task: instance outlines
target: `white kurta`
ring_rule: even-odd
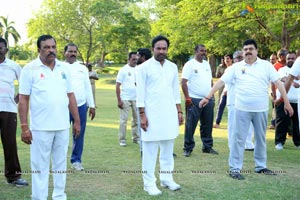
[[[180,96],[178,75],[178,71],[177,66],[173,63],[165,59],[163,66],[157,61],[153,57],[137,67],[137,107],[144,107],[145,111],[148,121],[148,128],[146,132],[141,130],[143,141],[154,141],[175,139],[179,133],[179,128],[178,115],[177,111],[176,104],[180,104]]]

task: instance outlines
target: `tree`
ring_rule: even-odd
[[[14,26],[13,26],[15,22],[11,21],[8,20],[8,17],[6,17],[0,16],[0,24],[1,32],[0,30],[1,36],[7,41],[7,45],[9,48],[9,38],[11,35],[14,40],[15,44],[19,41],[20,37],[21,38],[19,33],[17,31]]]
[[[152,27],[156,27],[151,31],[167,34],[176,45],[171,52],[172,57],[182,52],[188,52],[192,53],[192,45],[199,43],[204,43],[207,47],[211,55],[223,55],[227,53],[232,52],[241,47],[241,42],[248,38],[252,38],[257,40],[260,46],[259,54],[263,57],[268,56],[270,52],[276,51],[280,48],[294,48],[299,45],[300,33],[300,26],[299,22],[300,18],[295,12],[299,12],[297,9],[298,3],[295,1],[288,1],[278,0],[270,2],[259,0],[248,1],[249,5],[242,1],[232,0],[217,0],[213,1],[207,0],[180,0],[182,1],[168,0],[173,3],[165,9],[160,9],[160,4],[165,1],[157,0],[158,20],[154,23]]]
[[[84,63],[95,62],[99,63],[103,67],[105,58],[109,53],[118,52],[125,54],[130,49],[135,49],[139,45],[144,43],[143,35],[147,36],[147,33],[144,27],[149,27],[147,20],[141,19],[136,19],[130,9],[135,3],[129,0],[118,1],[112,0],[46,0],[38,14],[34,18],[30,20],[29,27],[29,36],[35,38],[42,34],[48,33],[52,35],[56,38],[58,45],[64,44],[71,42],[77,44],[79,48],[79,53],[81,58]],[[140,25],[144,22],[144,26]]]

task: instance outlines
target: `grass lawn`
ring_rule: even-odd
[[[180,134],[175,143],[175,152],[177,156],[175,160],[175,171],[174,178],[183,188],[179,191],[173,192],[162,188],[163,194],[158,197],[150,197],[143,190],[143,185],[141,172],[141,159],[138,145],[131,142],[130,128],[128,128],[127,141],[127,147],[120,147],[118,143],[118,135],[119,113],[115,96],[115,75],[101,75],[97,85],[96,97],[97,107],[96,118],[92,121],[88,120],[83,158],[84,172],[71,171],[67,176],[66,192],[69,200],[98,200],[111,199],[115,200],[138,199],[169,199],[188,200],[201,199],[206,200],[217,199],[260,200],[277,199],[296,200],[300,198],[299,182],[300,178],[300,150],[296,150],[291,139],[287,139],[284,151],[276,151],[274,147],[274,130],[268,130],[267,134],[268,158],[268,167],[277,172],[278,176],[267,176],[254,173],[253,152],[245,152],[244,162],[245,180],[240,181],[231,179],[227,174],[228,164],[227,130],[227,112],[224,113],[221,129],[213,129],[214,147],[220,155],[209,155],[201,153],[201,143],[198,129],[195,134],[196,146],[191,156],[187,158],[182,155],[183,141],[183,126],[180,127]],[[0,185],[0,200],[13,200],[30,199],[31,191],[31,186],[23,188],[17,188],[6,184],[4,174],[3,150],[0,146],[0,164],[1,168]],[[31,183],[29,146],[21,142],[18,128],[18,148],[21,165],[24,173],[22,177]],[[52,194],[52,176],[50,176],[49,191],[49,200]],[[69,162],[72,143],[70,139],[68,158]],[[71,165],[68,161],[68,170]]]

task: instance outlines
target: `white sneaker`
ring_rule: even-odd
[[[73,164],[72,162],[71,168],[78,171],[83,171],[84,169],[81,164],[80,162],[74,162]]]
[[[280,143],[279,143],[274,147],[278,150],[283,150],[283,145]]]
[[[154,196],[161,195],[162,193],[156,186],[156,185],[152,186],[144,186],[144,191],[148,192],[149,195]]]
[[[181,186],[173,181],[167,182],[162,181],[161,184],[161,186],[169,189],[173,191],[180,190],[181,188]]]
[[[119,141],[120,146],[125,147],[127,145],[125,140],[120,140],[120,143]]]
[[[297,149],[300,149],[300,145],[294,147]]]

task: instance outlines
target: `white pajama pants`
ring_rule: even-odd
[[[232,136],[235,129],[234,126],[234,122],[235,110],[234,105],[227,105],[228,115],[228,144],[229,150],[231,145],[232,140]],[[253,124],[251,123],[248,130],[248,133],[245,144],[245,149],[253,149],[254,147],[254,145],[252,140],[254,133],[254,131]]]
[[[160,150],[159,158],[160,168],[159,175],[160,181],[168,182],[173,181],[173,175],[172,175],[174,167],[173,149],[174,145],[174,139],[170,140],[154,141],[142,141],[143,145],[142,146],[143,150],[142,161],[143,181],[145,187],[157,185],[156,184],[155,170],[158,151],[159,148]]]
[[[32,181],[32,200],[47,200],[48,196],[48,187],[50,170],[50,158],[52,162],[52,167],[51,172],[53,176],[53,188],[52,200],[65,200],[67,199],[65,191],[67,167],[67,155],[69,139],[69,128],[64,130],[56,131],[32,131],[32,143],[30,146],[31,159]]]

